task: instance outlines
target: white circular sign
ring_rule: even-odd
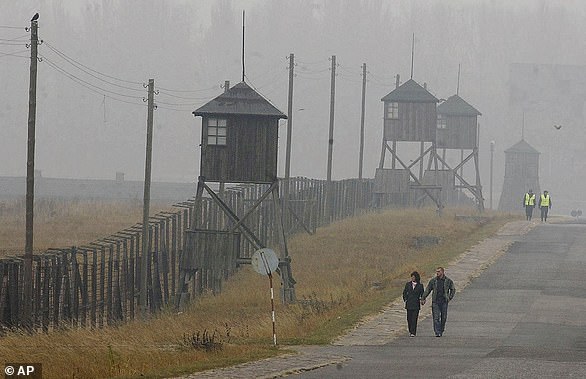
[[[251,264],[253,269],[258,273],[264,275],[269,275],[277,269],[279,262],[279,260],[276,254],[272,249],[268,248],[263,248],[258,250],[252,255],[251,260]]]

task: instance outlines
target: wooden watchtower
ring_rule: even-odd
[[[456,191],[464,189],[469,191],[475,199],[479,211],[484,211],[484,204],[479,169],[479,160],[478,125],[477,118],[481,113],[457,94],[440,103],[437,108],[437,149],[443,149],[442,157],[438,158],[442,164],[440,172],[444,176],[441,182],[449,186],[443,190],[444,201],[453,202]],[[464,167],[469,160],[473,160],[475,176],[468,181],[464,174]],[[450,160],[456,164],[450,165],[446,156],[446,150],[460,150],[460,160]],[[470,152],[465,158],[464,150]],[[459,184],[454,180],[458,178]]]
[[[505,151],[505,174],[503,186],[498,209],[504,211],[509,211],[513,209],[520,209],[521,204],[524,193],[531,189],[537,194],[541,193],[539,182],[539,152],[523,139]]]
[[[422,195],[417,203],[421,203],[427,196],[440,210],[443,206],[440,199],[441,186],[437,184],[438,177],[437,173],[438,169],[436,147],[436,125],[437,119],[436,106],[438,99],[412,79],[399,86],[399,76],[397,75],[396,88],[380,100],[384,103],[382,148],[379,164],[375,174],[375,194],[379,199],[380,203],[390,203],[405,206],[410,205],[415,195]],[[410,162],[401,158],[399,152],[399,143],[406,145],[413,143],[419,143],[419,156]],[[424,184],[424,160],[428,156],[427,171],[431,171],[433,162],[433,184]],[[391,167],[387,167],[386,152],[391,153]],[[419,164],[419,174],[411,172]]]
[[[290,261],[282,221],[277,174],[278,128],[279,120],[288,117],[243,81],[230,88],[226,81],[225,92],[194,111],[194,116],[202,118],[201,153],[200,175],[198,181],[192,225],[192,230],[187,231],[187,246],[182,269],[182,276],[198,270],[197,249],[219,249],[201,241],[209,239],[210,232],[228,238],[237,231],[257,249],[266,247],[267,242],[260,239],[255,232],[246,226],[245,221],[261,204],[268,196],[272,195],[275,222],[280,246],[274,249],[280,256],[279,271],[283,284],[283,301],[294,301],[294,281],[291,274]],[[250,206],[245,214],[232,208],[223,199],[221,193],[225,183],[233,183],[264,184],[267,190]],[[201,206],[204,189],[230,221],[230,230],[201,230]],[[250,258],[238,256],[237,263],[250,263]],[[218,183],[220,190],[218,194],[210,187],[209,183]],[[219,243],[218,246],[231,245]]]

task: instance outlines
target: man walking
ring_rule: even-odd
[[[436,276],[430,280],[425,291],[422,296],[422,304],[424,304],[427,296],[433,291],[432,298],[432,314],[434,330],[436,337],[441,337],[444,331],[447,318],[448,303],[454,297],[456,290],[453,281],[445,275],[443,266],[436,269]]]
[[[533,212],[535,205],[535,200],[536,196],[533,192],[532,189],[528,189],[530,190],[524,195],[523,204],[524,208],[525,206],[526,215],[526,219],[531,222]]]
[[[543,192],[544,193],[540,195],[539,205],[541,213],[541,221],[543,222],[547,222],[547,218],[549,209],[551,209],[552,202],[549,194],[548,191],[544,190]]]

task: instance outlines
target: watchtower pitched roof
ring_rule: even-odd
[[[437,110],[438,114],[446,115],[451,116],[478,116],[482,114],[479,111],[456,94],[450,97],[445,101],[438,105]]]
[[[536,154],[540,154],[540,152],[538,151],[523,139],[517,143],[509,148],[505,150],[505,153],[521,153]]]
[[[192,112],[196,116],[201,116],[213,114],[255,115],[256,116],[266,116],[287,119],[286,115],[280,111],[266,99],[244,82],[240,82],[204,105]]]
[[[412,79],[410,79],[404,83],[400,86],[382,98],[381,101],[388,102],[405,102],[436,103],[439,101],[436,97],[429,92]]]

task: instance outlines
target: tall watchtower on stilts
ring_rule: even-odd
[[[505,173],[503,186],[498,209],[504,211],[509,211],[513,209],[520,209],[521,203],[523,196],[529,189],[533,189],[534,193],[538,194],[541,192],[539,182],[539,152],[523,139],[505,151]]]
[[[273,220],[279,246],[270,246],[278,253],[280,261],[278,271],[281,277],[283,301],[288,302],[295,300],[294,286],[285,234],[283,229],[281,204],[279,194],[279,182],[277,178],[278,124],[280,119],[285,119],[286,115],[280,111],[243,81],[230,88],[227,81],[225,88],[225,92],[193,112],[194,116],[202,118],[201,155],[200,175],[198,181],[191,229],[186,232],[187,247],[182,261],[181,274],[184,279],[197,273],[199,249],[218,249],[223,246],[235,246],[229,241],[212,246],[204,241],[210,241],[210,235],[215,233],[215,241],[244,237],[255,249],[267,247],[267,241],[260,239],[254,229],[246,226],[247,218],[260,207],[263,200],[272,197]],[[233,209],[222,197],[221,193],[226,183],[237,184],[255,184],[264,185],[264,193],[247,207],[246,211]],[[202,213],[201,207],[204,190],[230,221],[225,230],[203,230]],[[238,256],[237,263],[250,263],[250,257]],[[212,188],[211,183],[215,183],[220,189],[219,194]],[[222,253],[213,250],[210,255]]]
[[[441,182],[445,187],[443,193],[443,201],[451,203],[457,203],[456,191],[464,189],[469,191],[475,199],[478,210],[482,212],[484,208],[484,200],[482,194],[479,169],[479,138],[477,117],[482,114],[457,94],[455,94],[437,106],[437,148],[442,150],[442,157],[438,158],[442,165],[440,172]],[[464,167],[469,160],[473,160],[475,176],[472,185],[464,173]],[[460,151],[460,158],[450,162],[456,161],[456,165],[449,165],[445,150]],[[464,150],[471,152],[464,158]],[[460,184],[455,184],[457,179]]]
[[[412,79],[399,86],[399,76],[397,75],[396,89],[380,99],[384,104],[382,148],[379,164],[375,174],[375,193],[381,206],[389,204],[404,206],[422,204],[426,197],[430,199],[440,211],[443,207],[440,196],[441,186],[437,184],[438,177],[437,173],[438,167],[436,149],[436,124],[437,120],[436,105],[438,99]],[[408,145],[414,143],[419,144],[419,156],[410,162],[400,156],[399,149],[399,144]],[[424,184],[424,161],[428,156],[427,171],[431,172],[433,163],[433,184]],[[388,165],[386,152],[390,153],[390,168]],[[415,171],[418,167],[420,172]]]

